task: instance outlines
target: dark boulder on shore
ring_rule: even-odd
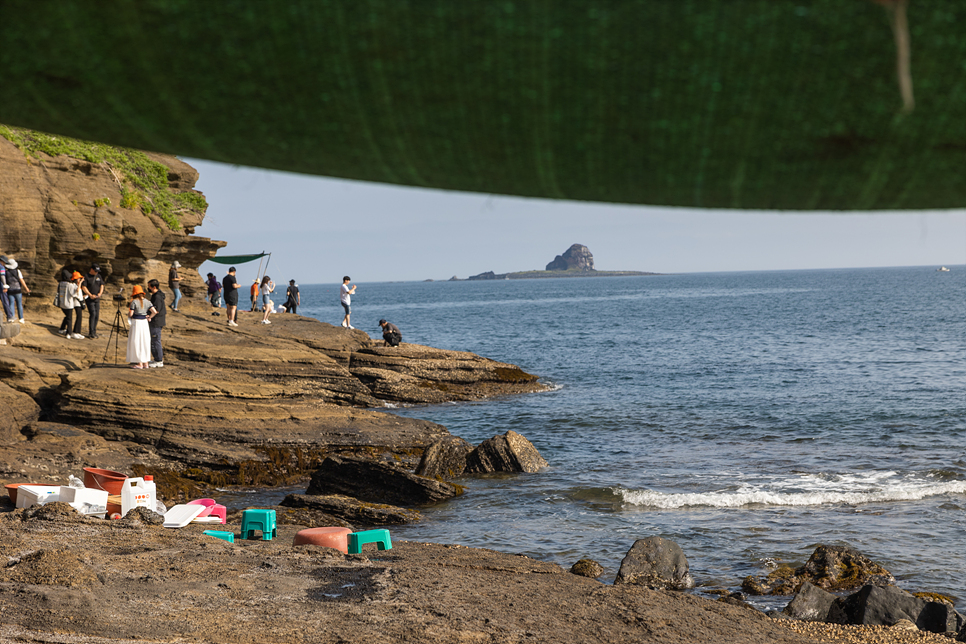
[[[353,498],[342,495],[312,495],[290,494],[279,504],[283,507],[317,512],[337,519],[327,525],[345,525],[349,527],[347,523],[369,526],[404,524],[419,521],[421,517],[418,511],[385,504],[365,503]]]
[[[936,633],[957,632],[963,627],[963,617],[956,612],[951,605],[941,602],[924,600],[894,586],[878,586],[869,584],[849,596],[835,599],[827,621],[831,623],[859,625],[877,625],[892,626],[901,619],[906,619],[915,624],[919,629]]]
[[[808,621],[826,622],[833,604],[837,598],[834,594],[828,592],[806,581],[802,583],[798,592],[781,613],[793,619]]]
[[[329,456],[312,476],[306,495],[327,495],[336,494],[348,496],[370,503],[385,503],[402,506],[425,505],[439,502],[462,494],[464,488],[445,482],[416,475],[392,464],[354,456]]]
[[[693,588],[695,583],[689,571],[689,562],[678,544],[660,537],[654,536],[636,541],[622,561],[614,585],[628,584],[644,586],[656,590],[685,590]]]
[[[467,464],[467,456],[474,449],[466,440],[457,436],[444,436],[425,449],[421,459],[415,471],[415,475],[433,478],[443,478],[447,479],[459,477],[463,474]]]
[[[807,581],[816,586],[828,591],[854,590],[868,584],[886,585],[895,583],[895,579],[889,571],[851,547],[845,546],[828,546],[822,545],[817,547],[809,559],[804,565],[794,569],[789,566],[781,566],[761,580],[750,576],[743,581],[742,588],[745,592],[755,595],[790,595],[796,593],[802,584]]]
[[[466,473],[523,472],[533,473],[549,465],[528,439],[511,430],[502,435],[498,435],[484,441],[473,450],[467,457]]]

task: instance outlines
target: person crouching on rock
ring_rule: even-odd
[[[162,330],[165,325],[165,295],[160,289],[160,284],[157,279],[153,279],[148,282],[148,289],[150,294],[150,300],[152,308],[155,313],[148,317],[148,321],[151,343],[150,344],[152,360],[148,366],[152,368],[163,367],[163,350],[161,340],[161,334]]]
[[[380,319],[379,325],[382,329],[385,346],[398,346],[401,342],[402,338],[401,333],[397,326],[388,322],[384,319]]]
[[[133,369],[143,369],[148,368],[151,357],[151,335],[149,327],[149,320],[158,313],[145,298],[144,290],[139,284],[133,287],[132,300],[129,306],[129,317],[131,321],[127,346],[127,362],[132,364]]]

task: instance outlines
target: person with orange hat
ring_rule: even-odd
[[[134,285],[128,315],[131,320],[126,353],[127,362],[132,364],[133,369],[148,369],[151,358],[151,337],[149,322],[158,312],[145,297],[144,289],[139,285]]]
[[[70,339],[83,339],[81,332],[84,303],[84,296],[81,289],[82,275],[76,271],[72,272],[65,268],[61,274],[61,280],[58,286],[58,305],[64,312],[65,316],[60,327],[59,333]],[[76,314],[76,318],[73,322],[73,329],[71,329],[73,315]]]

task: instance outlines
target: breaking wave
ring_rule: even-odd
[[[735,508],[750,506],[813,506],[833,504],[846,505],[919,500],[927,497],[951,494],[966,494],[966,481],[931,481],[927,479],[902,480],[890,473],[881,473],[868,477],[837,477],[833,480],[824,479],[825,485],[815,484],[822,477],[815,477],[811,480],[796,480],[794,485],[790,482],[758,486],[744,485],[735,489],[690,493],[668,493],[649,490],[634,490],[616,487],[615,492],[628,505],[661,509],[674,509],[694,507]]]

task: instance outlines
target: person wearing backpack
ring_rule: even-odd
[[[7,288],[8,301],[13,315],[12,319],[8,318],[9,321],[18,320],[20,324],[25,324],[23,302],[22,298],[24,293],[29,295],[30,291],[23,278],[23,274],[19,269],[18,264],[14,259],[4,257],[2,261],[6,269],[5,280],[5,284]]]

